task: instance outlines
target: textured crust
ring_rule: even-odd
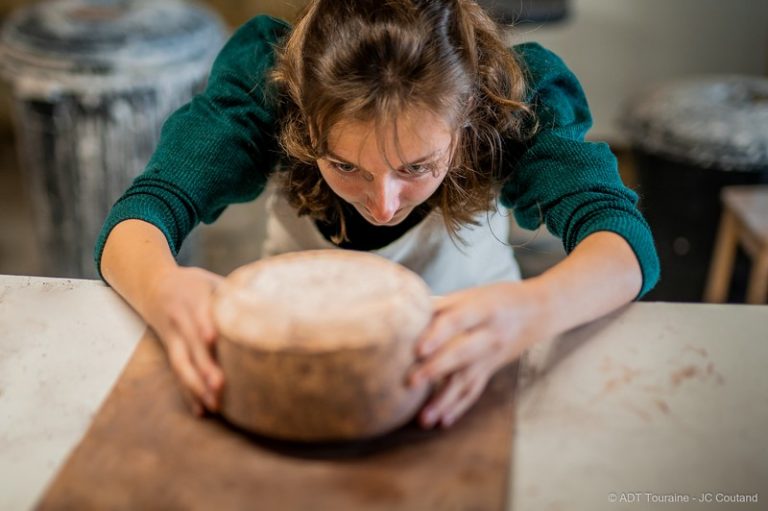
[[[260,434],[291,440],[322,441],[357,439],[383,434],[410,420],[426,396],[427,388],[410,389],[405,386],[406,373],[414,361],[414,343],[428,323],[432,313],[429,290],[419,277],[403,267],[372,254],[335,250],[317,250],[280,255],[247,265],[233,272],[217,291],[214,302],[214,317],[219,330],[218,357],[226,378],[221,413],[233,423]],[[280,286],[281,279],[291,281]]]

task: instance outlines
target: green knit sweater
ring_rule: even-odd
[[[164,125],[158,147],[144,171],[114,205],[106,220],[95,248],[96,263],[98,268],[106,239],[114,226],[127,219],[140,219],[156,225],[165,235],[175,255],[184,239],[198,222],[212,223],[229,204],[254,200],[264,189],[269,176],[280,158],[276,137],[277,123],[274,110],[264,95],[265,74],[274,64],[273,45],[291,29],[286,23],[268,16],[257,16],[239,29],[226,44],[214,63],[206,90],[170,116]],[[584,137],[591,125],[591,117],[585,96],[577,79],[557,56],[538,45],[529,43],[513,47],[527,68],[530,93],[527,101],[533,105],[542,127],[524,152],[506,160],[511,167],[500,197],[501,204],[514,210],[516,220],[523,228],[536,229],[543,221],[551,232],[563,240],[564,247],[568,253],[585,237],[597,231],[612,231],[623,237],[633,249],[642,269],[643,283],[640,296],[652,288],[659,276],[659,264],[649,228],[636,207],[637,196],[621,183],[615,158],[605,143],[585,142]],[[517,144],[510,142],[509,153],[521,153]]]

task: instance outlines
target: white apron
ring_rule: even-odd
[[[413,271],[422,277],[435,295],[442,295],[465,288],[501,281],[520,281],[520,271],[509,242],[509,218],[494,212],[477,216],[480,226],[463,226],[459,234],[466,243],[454,242],[449,235],[440,213],[433,210],[427,217],[390,244],[370,252],[400,264]],[[262,257],[304,250],[340,248],[326,239],[309,216],[298,216],[295,210],[281,194],[275,192],[274,187],[270,187],[266,205],[268,215],[266,229],[266,236],[262,249]]]

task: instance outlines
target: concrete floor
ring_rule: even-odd
[[[60,276],[46,270],[36,240],[34,225],[34,212],[26,189],[22,170],[18,164],[12,138],[0,136],[0,274]],[[258,200],[250,204],[230,206],[213,225],[199,227],[196,233],[199,239],[196,263],[224,276],[237,267],[257,258],[264,231],[264,214],[263,201]],[[564,254],[559,241],[543,229],[535,232],[525,231],[513,226],[512,240],[524,276],[536,275],[563,258]]]

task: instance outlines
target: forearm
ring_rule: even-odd
[[[624,238],[612,232],[600,231],[587,237],[561,262],[540,276],[530,280],[530,284],[541,301],[543,315],[547,320],[549,335],[556,335],[575,327],[598,318],[628,303],[638,295],[642,285],[642,273],[635,254]]]
[[[132,219],[121,222],[112,230],[107,239],[101,260],[101,271],[104,278],[141,316],[146,317],[147,293],[151,284],[160,274],[178,266],[162,232],[152,224],[139,220]]]

